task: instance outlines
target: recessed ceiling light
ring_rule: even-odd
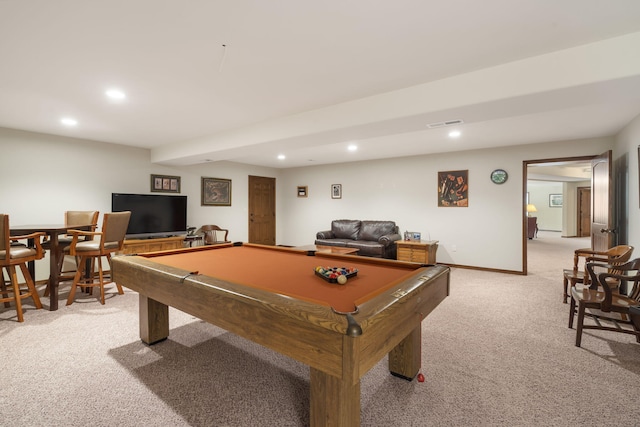
[[[276,157],[280,160],[284,160],[286,157],[285,155],[281,154]]]
[[[449,132],[448,136],[451,138],[457,138],[461,136],[461,132],[457,130],[456,130]]]
[[[118,89],[113,88],[115,89],[110,89],[105,92],[106,96],[114,100],[122,100],[126,98],[126,94],[122,91]]]
[[[357,151],[358,148],[357,145],[352,144],[348,146],[348,150],[352,152]]]
[[[68,118],[62,118],[60,122],[66,126],[75,126],[79,123],[75,119],[67,117]]]

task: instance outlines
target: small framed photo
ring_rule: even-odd
[[[201,190],[202,191],[201,198],[201,206],[231,206],[231,195],[232,188],[230,179],[222,179],[218,178],[202,177]]]
[[[563,195],[561,194],[549,194],[549,207],[562,207],[563,205]]]
[[[151,188],[151,192],[161,192],[180,193],[180,176],[175,176],[157,175],[151,174],[151,182],[150,184]]]
[[[342,188],[341,184],[332,184],[331,187],[331,198],[334,199],[341,199],[342,195]]]
[[[298,186],[297,189],[297,197],[307,197],[308,195],[308,187],[306,186]]]
[[[421,239],[421,233],[419,232],[414,232],[406,231],[404,234],[404,240],[407,241],[420,241]]]

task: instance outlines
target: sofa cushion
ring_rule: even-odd
[[[352,241],[350,240],[352,239],[316,239],[314,243],[314,244],[319,245],[329,246],[346,247],[348,242]]]
[[[384,246],[376,242],[372,241],[358,240],[345,242],[348,248],[354,248],[359,249],[358,255],[364,256],[379,257],[383,257],[385,252]]]
[[[396,232],[396,226],[395,222],[391,221],[362,221],[362,223],[359,236],[358,237],[359,240],[367,240],[377,242],[379,238],[385,235],[392,234]]]
[[[331,229],[337,239],[349,239],[354,240],[358,239],[359,234],[361,226],[361,220],[334,220],[332,222]]]

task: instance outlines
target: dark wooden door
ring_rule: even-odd
[[[591,187],[578,187],[578,218],[577,237],[586,237],[590,236],[591,226]]]
[[[272,245],[276,245],[276,223],[275,182],[275,178],[249,176],[249,242],[259,244]]]
[[[603,251],[608,249],[614,245],[615,235],[613,205],[613,187],[611,165],[611,160],[612,154],[611,150],[596,157],[591,161],[592,177],[592,203],[591,236],[592,247],[594,250]]]

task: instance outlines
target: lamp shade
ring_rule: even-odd
[[[528,204],[526,208],[527,212],[529,213],[533,212],[537,212],[536,206],[532,204]]]

